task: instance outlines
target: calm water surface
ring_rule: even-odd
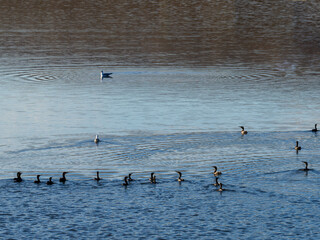
[[[155,1],[111,4],[105,1],[33,1],[28,2],[28,10],[16,1],[3,1],[0,7],[0,117],[0,194],[0,237],[6,239],[72,239],[213,239],[319,239],[319,208],[320,144],[318,134],[310,131],[320,119],[319,48],[319,4],[315,1],[239,1],[171,2]],[[226,190],[220,194],[215,186],[212,171],[215,164],[223,173],[219,179]],[[122,186],[122,178],[132,171],[134,180],[128,187]],[[113,72],[112,78],[99,79],[100,70]],[[147,183],[151,171],[156,173],[158,184]],[[17,171],[22,171],[23,183],[12,182]],[[61,184],[58,180],[62,171],[68,171],[66,184]],[[176,170],[182,171],[185,181],[179,185]],[[102,181],[98,183],[92,180],[97,170],[101,173]],[[41,174],[42,184],[33,184],[36,174]],[[242,137],[240,133],[241,124],[250,132]],[[293,149],[297,140],[303,149],[298,153]],[[48,186],[44,183],[52,176],[56,184]],[[305,173],[303,161],[308,161],[311,170]],[[102,141],[97,145],[92,141],[97,133]]]

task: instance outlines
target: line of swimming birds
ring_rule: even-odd
[[[217,171],[217,166],[213,166],[214,170],[213,174],[215,177],[215,181],[214,186],[219,187],[218,191],[221,192],[225,190],[222,183],[218,181],[219,177],[222,173],[221,171]],[[124,176],[124,181],[123,186],[128,186],[130,182],[134,180],[131,177],[133,173],[129,173],[128,176]],[[150,183],[155,184],[157,183],[155,174],[156,173],[152,172],[149,179]],[[22,173],[21,172],[17,172],[17,177],[13,180],[16,182],[22,182],[23,180],[21,177]],[[65,183],[67,180],[65,175],[69,172],[64,172],[63,171],[62,176],[59,180],[59,182]],[[303,171],[307,171],[311,170],[308,167],[308,162],[304,161],[303,162],[305,165],[305,169],[299,169]],[[182,174],[180,171],[176,171],[179,175],[178,180],[176,181],[181,182],[185,180],[182,178]],[[99,171],[96,172],[96,176],[93,180],[98,181],[102,180],[99,175]],[[248,133],[249,132],[245,131],[243,126],[240,126],[241,130],[241,134],[244,135]],[[37,180],[34,181],[34,183],[39,184],[41,183],[40,178],[41,175],[37,175]],[[301,150],[301,145],[300,147],[298,141],[296,141],[295,151],[296,150]],[[47,185],[51,185],[55,183],[52,181],[52,177],[49,177],[49,180],[47,181]],[[97,134],[94,140],[95,144],[100,142],[100,140]],[[317,125],[318,124],[315,124],[315,128],[310,131],[314,132],[318,132]]]
[[[218,176],[222,174],[220,171],[217,171],[217,167],[213,165],[214,171],[213,173],[216,178],[216,182],[215,180],[214,186],[219,186],[221,187],[217,190],[219,191],[223,191],[222,185],[223,184],[218,182]],[[134,180],[131,177],[133,173],[129,173],[127,177],[126,175],[124,178],[124,182],[122,185],[124,186],[128,186],[130,182]],[[155,184],[157,183],[156,178],[156,176],[154,172],[152,172],[149,179],[150,183]],[[64,172],[63,171],[62,176],[59,180],[59,182],[65,183],[67,181],[66,176],[66,174],[69,172]],[[15,178],[14,179],[15,182],[22,182],[23,180],[21,177],[22,173],[21,172],[17,172],[17,177]],[[180,171],[176,171],[179,175],[179,176],[177,180],[179,182],[181,182],[185,180],[182,178],[182,174]],[[99,171],[97,171],[96,175],[97,176],[93,179],[98,182],[99,181],[103,179],[101,177],[100,179]],[[41,183],[40,176],[42,175],[37,175],[37,179],[34,182],[34,183],[39,184]],[[52,177],[50,177],[46,184],[49,185],[51,185],[55,183],[52,181]]]
[[[214,169],[213,174],[215,178],[215,182],[213,185],[220,188],[217,190],[220,192],[227,190],[223,188],[223,184],[222,183],[218,181],[219,177],[222,173],[221,171],[217,171],[217,166],[213,166]],[[129,173],[127,177],[126,175],[123,180],[124,181],[123,186],[128,186],[132,180],[133,181],[135,180],[131,177],[133,173]],[[156,175],[153,171],[150,176],[149,180],[151,184],[155,184],[157,183],[156,179]],[[21,172],[17,172],[17,177],[13,179],[16,182],[22,182],[23,180],[21,177],[22,173]],[[64,184],[67,180],[65,175],[69,172],[64,172],[63,171],[62,176],[59,180],[59,182],[61,182]],[[176,180],[180,183],[184,181],[183,177],[182,179],[182,174],[180,171],[176,171],[179,175],[178,179]],[[96,172],[96,177],[93,179],[98,182],[103,179],[101,177],[100,179],[99,171]],[[308,162],[303,161],[304,165],[305,163],[305,169],[299,169],[303,171],[307,171],[311,170],[308,167]],[[33,183],[39,184],[41,183],[40,176],[42,175],[37,175],[37,179]],[[49,180],[45,184],[50,185],[54,184],[56,183],[52,181],[52,177],[49,177]]]

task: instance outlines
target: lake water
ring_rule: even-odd
[[[7,239],[240,239],[320,239],[319,223],[320,143],[318,134],[310,131],[320,119],[320,104],[319,63],[320,59],[319,4],[315,1],[202,1],[171,2],[157,1],[113,2],[105,1],[43,1],[31,0],[24,6],[17,1],[4,1],[0,6],[0,117],[0,238]],[[213,165],[223,172],[219,179],[225,189],[221,194],[214,185]],[[132,171],[134,180],[128,187],[122,186],[124,176]],[[99,79],[101,70],[113,73],[112,78]],[[18,171],[22,172],[23,182],[17,183],[12,180]],[[66,184],[59,183],[62,171],[68,171]],[[148,181],[151,172],[155,172],[158,184],[152,184]],[[181,171],[185,181],[178,184],[176,171]],[[103,180],[98,183],[92,179],[98,170]],[[33,184],[37,174],[41,174],[42,184]],[[249,134],[241,136],[240,125],[244,125]],[[97,133],[102,141],[97,145],[92,141]],[[297,153],[294,149],[297,140],[303,149]],[[309,162],[309,171],[303,171],[303,161]],[[49,186],[45,184],[49,177],[53,177],[54,185]]]

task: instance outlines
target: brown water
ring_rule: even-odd
[[[272,67],[290,68],[293,64],[302,72],[311,65],[317,69],[317,65],[320,47],[319,16],[320,7],[317,1],[246,1],[242,0],[214,1],[136,1],[132,2],[122,1],[46,1],[32,0],[22,4],[18,1],[7,1],[1,2],[0,11],[1,16],[0,35],[2,66],[6,62],[18,64],[51,64],[66,65],[91,64],[105,66],[124,66],[133,65],[144,66],[185,66],[192,67],[221,65],[226,66],[235,64],[240,65],[250,65],[265,64]]]

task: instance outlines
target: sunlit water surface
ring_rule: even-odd
[[[315,1],[280,1],[276,3],[251,1],[226,1],[222,3],[190,1],[186,4],[152,1],[127,4],[121,3],[106,7],[106,1],[45,1],[30,1],[28,12],[13,0],[0,5],[1,15],[0,120],[0,239],[164,239],[319,239],[319,208],[320,144],[318,134],[310,131],[320,119],[319,105],[320,99],[319,69],[318,6]],[[213,165],[223,172],[219,179],[225,189],[221,194],[214,185]],[[124,176],[132,171],[134,180],[126,187],[122,185]],[[112,78],[99,79],[100,70],[113,72]],[[156,173],[158,184],[152,184],[148,181],[151,171]],[[22,172],[23,182],[17,183],[12,180],[18,171]],[[68,171],[66,184],[59,181],[62,171]],[[182,171],[185,181],[179,184],[176,171]],[[92,179],[99,170],[103,180],[98,183]],[[249,134],[241,136],[240,125],[244,125]],[[41,174],[42,184],[33,183],[37,174]],[[97,145],[92,141],[97,133],[102,141]],[[303,149],[297,153],[294,149],[297,140]],[[309,171],[303,171],[303,161],[309,162]],[[45,185],[49,177],[53,177],[54,185]]]

